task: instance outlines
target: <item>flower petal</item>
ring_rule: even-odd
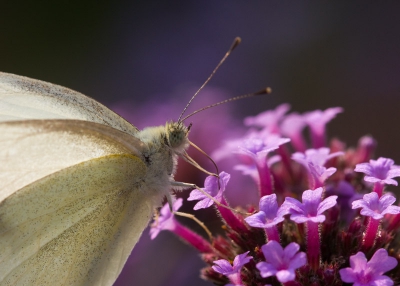
[[[245,218],[245,220],[249,225],[253,227],[264,228],[266,227],[266,216],[264,212],[263,211],[259,211],[261,212],[258,212]]]
[[[293,258],[299,250],[300,248],[299,244],[293,242],[289,244],[288,244],[283,251],[283,254],[284,260],[289,260]]]
[[[275,266],[273,267],[278,267],[281,265],[283,256],[283,250],[282,246],[276,241],[272,240],[266,244],[261,247],[263,253],[267,262]]]
[[[233,264],[233,268],[238,272],[240,272],[241,268],[246,264],[252,259],[254,259],[250,256],[247,256],[249,252],[249,251],[246,252],[236,256],[234,259]]]
[[[290,281],[293,281],[295,278],[295,271],[286,269],[285,270],[281,270],[276,273],[276,276],[279,282],[283,283]]]
[[[350,283],[355,282],[357,278],[355,273],[354,272],[352,268],[348,267],[349,268],[344,268],[339,270],[340,276],[343,282]]]
[[[228,275],[234,273],[232,265],[226,260],[224,259],[220,259],[222,260],[217,260],[212,262],[217,265],[213,265],[212,268],[213,270],[224,275]]]
[[[276,194],[272,194],[270,195],[264,196],[260,199],[259,206],[259,210],[264,212],[267,216],[267,217],[271,217],[269,218],[276,216],[277,210],[278,210],[278,206]]]
[[[338,196],[333,195],[335,196],[330,196],[324,199],[319,205],[317,211],[318,214],[321,214],[328,209],[331,208],[337,204],[337,200]]]
[[[307,260],[306,253],[302,252],[298,253],[292,258],[292,259],[289,264],[289,268],[294,269],[300,268],[300,267],[304,266],[307,262]]]
[[[396,198],[392,195],[387,193],[387,194],[382,195],[379,199],[379,204],[380,204],[382,208],[386,208],[391,205],[396,201]]]
[[[390,257],[385,249],[381,248],[376,251],[370,260],[367,264],[369,268],[373,269],[374,273],[375,273],[380,275],[392,269],[397,266],[397,261],[394,257]]]
[[[260,271],[260,275],[265,278],[268,277],[273,276],[277,273],[277,269],[272,264],[265,262],[260,262],[256,264],[257,269]]]

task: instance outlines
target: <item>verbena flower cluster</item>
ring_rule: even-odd
[[[294,285],[399,285],[400,281],[400,207],[393,205],[396,199],[392,194],[384,191],[387,185],[398,185],[393,178],[400,177],[400,168],[389,158],[371,159],[377,143],[370,135],[361,138],[356,148],[346,148],[344,143],[334,139],[327,145],[326,124],[343,110],[337,107],[300,114],[295,113],[287,114],[290,105],[284,104],[272,110],[245,119],[245,125],[249,126],[249,132],[242,138],[230,141],[214,153],[220,159],[229,156],[236,156],[239,162],[234,168],[254,179],[258,188],[259,206],[242,206],[233,211],[223,194],[236,186],[229,186],[230,174],[222,171],[218,177],[206,177],[203,190],[193,189],[188,199],[197,201],[194,210],[213,206],[222,220],[225,235],[214,235],[208,240],[179,223],[167,203],[161,210],[160,215],[153,223],[150,233],[153,240],[162,229],[171,231],[196,248],[208,266],[201,270],[201,277],[218,285]],[[172,207],[174,212],[182,206],[182,199],[177,199]],[[246,189],[241,193],[246,196]]]

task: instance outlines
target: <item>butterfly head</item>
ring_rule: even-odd
[[[189,133],[190,125],[189,128],[185,126],[182,122],[178,121],[179,122],[167,122],[165,127],[166,129],[166,137],[168,146],[172,148],[177,153],[182,153],[188,147],[189,143],[188,135]]]

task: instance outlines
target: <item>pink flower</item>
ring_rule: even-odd
[[[175,229],[177,221],[176,221],[173,213],[171,213],[170,207],[168,203],[162,207],[160,211],[160,215],[156,221],[151,225],[150,234],[151,239],[153,239],[158,235],[160,231],[164,230],[168,230],[172,231]],[[177,211],[182,206],[183,200],[182,198],[178,198],[173,204],[173,211]]]
[[[212,269],[217,272],[227,276],[234,285],[241,285],[242,281],[241,280],[240,274],[242,267],[246,264],[252,259],[254,259],[250,256],[246,255],[250,252],[248,251],[244,253],[239,255],[237,255],[234,259],[233,264],[232,266],[228,260],[222,259],[214,261],[215,262],[213,263],[217,265],[212,266]]]
[[[357,286],[377,285],[388,286],[393,285],[393,281],[387,276],[382,274],[396,267],[397,263],[396,259],[389,256],[386,250],[381,248],[377,250],[370,260],[371,261],[367,261],[364,253],[360,252],[350,257],[350,267],[342,269],[339,271],[342,281],[348,283],[355,283],[352,285]]]
[[[275,193],[261,198],[259,204],[259,212],[256,213],[244,219],[250,226],[254,227],[265,228],[274,226],[284,220],[282,211],[279,209]]]
[[[291,139],[291,143],[297,151],[304,152],[306,149],[306,144],[303,137],[302,132],[304,128],[306,125],[306,121],[304,120],[304,116],[297,113],[292,113],[286,116],[285,116],[280,126],[280,132],[285,136],[289,137]]]
[[[291,214],[290,219],[298,223],[303,223],[308,221],[317,222],[323,222],[325,219],[325,215],[322,214],[328,209],[336,205],[337,196],[330,196],[321,201],[322,194],[323,190],[322,188],[318,188],[314,190],[307,190],[303,192],[302,199],[302,203],[295,199],[294,198],[286,197],[284,202],[281,207],[283,212],[286,214]]]
[[[256,266],[260,272],[261,276],[265,278],[272,276],[276,276],[278,280],[283,283],[294,280],[296,276],[295,271],[302,266],[306,264],[307,260],[304,252],[298,252],[300,248],[298,244],[293,242],[288,245],[283,249],[279,243],[275,241],[271,241],[261,247],[263,253],[265,258],[266,262],[259,262]]]
[[[309,183],[309,187],[312,189],[323,186],[326,179],[336,172],[336,168],[333,167],[329,168],[324,167],[325,163],[330,159],[338,156],[343,155],[343,152],[330,153],[330,148],[323,147],[318,149],[309,149],[304,152],[306,153],[297,152],[292,155],[292,159],[297,162],[303,165],[307,169],[308,173]]]
[[[364,195],[363,198],[352,202],[352,209],[362,208],[361,213],[362,215],[371,217],[376,220],[379,220],[383,218],[385,214],[400,214],[400,206],[393,206],[392,204],[396,201],[395,197],[389,194],[385,194],[379,198],[377,193],[373,192]]]
[[[324,111],[317,110],[303,114],[305,120],[310,127],[313,146],[314,148],[318,148],[326,146],[325,139],[326,133],[325,135],[326,124],[334,118],[337,114],[342,112],[344,110],[340,107],[333,108],[329,108]]]
[[[279,128],[278,126],[284,115],[290,108],[290,104],[281,104],[273,110],[268,110],[259,114],[255,116],[246,117],[243,123],[247,126],[255,126],[262,127],[272,133],[278,133]]]
[[[228,183],[230,178],[229,174],[225,172],[221,172],[219,176],[220,176],[220,187],[218,184],[218,178],[212,176],[208,176],[205,181],[205,185],[203,190],[216,200],[219,202],[221,202],[223,194]],[[196,210],[209,207],[214,204],[214,201],[199,190],[194,189],[190,194],[187,200],[190,201],[196,200],[200,200],[194,207],[193,209]]]
[[[370,160],[369,163],[361,163],[356,165],[355,171],[365,173],[366,175],[364,178],[365,181],[375,183],[379,182],[380,183],[389,184],[397,186],[398,185],[397,181],[391,179],[395,177],[400,177],[400,166],[394,165],[394,161],[392,159],[380,157],[378,160]]]

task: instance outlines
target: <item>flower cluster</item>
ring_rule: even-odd
[[[196,200],[195,210],[213,206],[222,220],[224,235],[212,235],[208,241],[177,221],[174,214],[182,204],[182,198],[174,202],[172,213],[168,205],[164,206],[151,228],[151,237],[155,238],[160,230],[170,230],[197,249],[208,266],[201,271],[201,276],[217,285],[299,285],[342,285],[349,283],[356,285],[398,285],[400,281],[400,207],[393,204],[396,198],[384,190],[387,185],[397,185],[396,177],[400,177],[400,166],[396,166],[392,160],[387,158],[371,159],[376,143],[371,136],[361,138],[356,149],[345,148],[345,144],[335,139],[327,143],[326,124],[343,110],[337,107],[300,114],[286,114],[290,107],[286,103],[274,109],[246,119],[244,124],[252,128],[243,138],[230,141],[214,153],[220,161],[229,156],[236,156],[239,162],[234,168],[254,179],[259,196],[259,206],[240,206],[235,209],[231,208],[224,194],[229,188],[230,173],[221,172],[218,177],[208,176],[203,188],[193,190],[187,200]],[[310,135],[309,147],[304,134],[307,127]],[[243,190],[244,197],[251,190]]]

